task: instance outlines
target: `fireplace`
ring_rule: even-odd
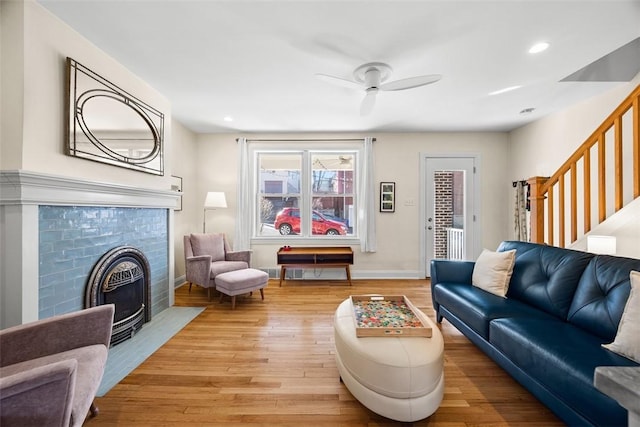
[[[113,248],[128,245],[143,252],[151,268],[151,273],[146,279],[150,287],[144,298],[148,320],[174,304],[174,246],[170,238],[173,232],[174,210],[180,197],[179,193],[167,189],[151,188],[139,184],[129,185],[22,170],[11,171],[1,170],[0,175],[0,233],[5,251],[0,250],[0,270],[2,274],[0,281],[0,329],[79,310],[91,305],[92,297],[86,298],[90,275],[99,259]]]
[[[112,346],[131,338],[143,325],[151,319],[150,302],[150,267],[146,256],[137,248],[130,246],[120,246],[112,249],[103,255],[92,269],[86,289],[85,298],[85,306],[90,307],[111,303],[115,304],[114,322],[111,342]]]

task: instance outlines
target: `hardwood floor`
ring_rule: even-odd
[[[398,426],[411,424],[395,422],[375,414],[356,401],[340,381],[334,357],[333,332],[333,313],[339,303],[351,294],[404,294],[430,318],[434,319],[428,280],[355,280],[351,287],[343,282],[286,281],[280,289],[277,281],[271,280],[265,291],[265,301],[256,293],[251,297],[238,297],[235,310],[231,311],[229,299],[219,305],[217,296],[209,304],[204,290],[195,286],[190,294],[186,285],[176,290],[176,306],[207,306],[206,310],[104,396],[95,400],[101,413],[85,425],[160,426]],[[485,426],[563,426],[555,416],[472,344],[445,320],[441,326],[445,341],[445,394],[441,406],[431,417],[412,424],[418,426],[474,427]]]

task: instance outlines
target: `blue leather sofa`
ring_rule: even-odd
[[[504,241],[497,251],[516,250],[515,263],[506,298],[499,297],[471,285],[474,262],[441,260],[433,260],[431,264],[431,286],[433,302],[438,322],[445,318],[565,422],[572,426],[623,426],[627,424],[627,411],[592,385],[596,366],[638,366],[638,364],[603,348],[600,344],[613,342],[630,290],[629,276],[631,270],[640,271],[640,260],[613,256],[600,255],[526,242]]]

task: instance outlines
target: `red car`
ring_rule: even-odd
[[[274,227],[283,235],[300,234],[300,215],[299,208],[284,208],[276,215]],[[317,211],[313,211],[312,218],[312,235],[347,235],[348,229],[344,223],[332,220],[327,218]]]

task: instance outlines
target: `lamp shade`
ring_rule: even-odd
[[[587,251],[598,254],[603,254],[616,255],[616,236],[590,235],[587,238]]]
[[[226,198],[224,192],[208,192],[205,200],[204,207],[206,209],[227,208]]]

